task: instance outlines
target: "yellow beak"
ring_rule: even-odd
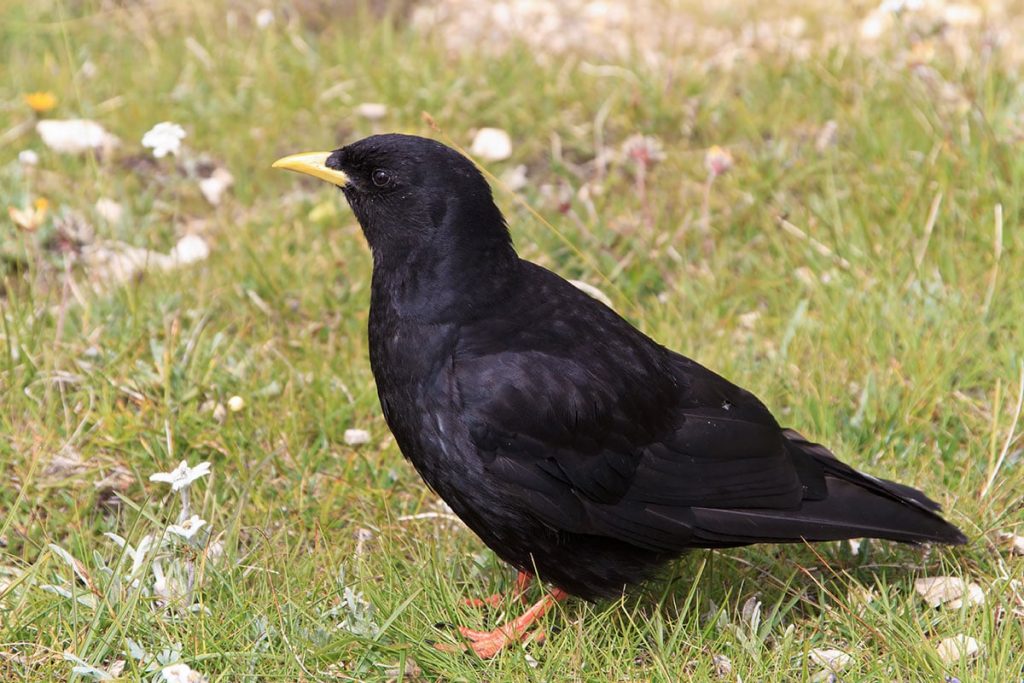
[[[307,152],[284,157],[272,163],[272,168],[280,168],[312,176],[341,187],[347,184],[349,180],[345,173],[326,167],[326,161],[332,152]]]

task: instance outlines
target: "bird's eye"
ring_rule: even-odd
[[[377,169],[372,172],[371,178],[374,185],[378,187],[387,187],[391,182],[391,176],[388,171],[381,169]]]

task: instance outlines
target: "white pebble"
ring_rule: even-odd
[[[79,119],[60,120],[48,119],[37,122],[36,130],[48,148],[61,153],[76,154],[91,150],[103,150],[111,148],[117,145],[119,141],[116,137],[109,133],[99,124],[91,120]]]
[[[368,443],[370,440],[370,435],[367,430],[359,429],[346,429],[344,433],[344,442],[350,446],[362,445]]]
[[[376,121],[384,118],[387,114],[388,109],[386,104],[378,103],[366,102],[358,105],[355,112],[361,117],[372,121]]]
[[[180,239],[171,251],[170,256],[175,263],[179,265],[189,264],[204,260],[209,256],[210,250],[209,246],[203,238],[197,235],[186,235]]]
[[[477,131],[471,146],[472,155],[484,161],[501,161],[509,158],[512,153],[512,146],[509,134],[502,129],[485,127]]]
[[[978,654],[980,647],[978,641],[972,637],[967,636],[963,634],[959,634],[955,636],[943,639],[936,647],[937,652],[941,660],[947,664],[952,663],[964,658],[970,658]]]
[[[106,221],[112,224],[116,224],[120,222],[123,215],[123,209],[121,205],[114,200],[107,197],[102,197],[96,201],[95,206],[96,212]]]

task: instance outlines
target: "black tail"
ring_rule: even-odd
[[[964,544],[969,540],[959,529],[945,521],[938,513],[940,506],[916,489],[860,473],[841,462],[823,446],[808,441],[795,431],[785,430],[786,443],[803,478],[806,474],[812,481],[801,507],[793,510],[739,509],[728,510],[704,508],[694,508],[696,519],[695,536],[711,545],[741,545],[753,542],[789,542],[838,540],[863,537],[878,538],[910,543]],[[744,535],[745,529],[750,531],[749,538]]]

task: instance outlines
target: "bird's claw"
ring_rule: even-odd
[[[504,596],[500,593],[496,593],[484,598],[468,598],[463,601],[463,604],[470,607],[482,607],[486,606],[495,607],[501,604]]]
[[[512,599],[524,605],[528,605],[528,600],[526,594],[533,576],[527,572],[520,571],[517,576],[515,586],[512,592]],[[504,602],[505,595],[501,593],[496,593],[484,598],[468,598],[462,602],[469,607],[498,607]]]
[[[538,643],[543,642],[546,636],[544,630],[539,628],[532,631],[525,629],[517,629],[508,624],[490,631],[479,631],[463,627],[458,628],[459,633],[469,642],[457,644],[438,643],[433,646],[442,652],[459,652],[471,650],[482,659],[490,659],[496,655],[502,650],[512,644],[525,640]]]

